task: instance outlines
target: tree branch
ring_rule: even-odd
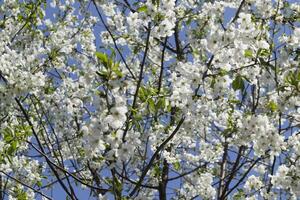
[[[140,187],[147,173],[150,169],[151,168],[154,161],[156,157],[159,153],[169,141],[173,138],[180,128],[183,123],[185,119],[183,116],[179,122],[177,126],[170,136],[160,145],[152,156],[148,164],[143,171],[141,176],[135,187],[132,191],[129,196],[132,197]]]

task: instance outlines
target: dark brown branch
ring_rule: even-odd
[[[126,127],[123,134],[122,141],[125,142],[126,135],[129,128],[129,122],[133,115],[134,109],[136,108],[136,104],[141,83],[143,79],[144,68],[146,60],[147,54],[148,54],[150,39],[151,30],[150,28],[150,24],[149,24],[148,29],[148,31],[147,35],[145,51],[143,57],[140,67],[139,77],[138,80],[136,88],[132,105],[132,111],[130,113],[128,118],[127,119]]]
[[[167,192],[166,192],[168,180],[169,167],[169,163],[168,165],[166,158],[165,160],[164,158],[162,171],[161,178],[161,179],[159,183],[159,199],[162,200],[166,200],[167,198]]]
[[[27,26],[30,21],[30,17],[31,19],[32,17],[35,13],[36,12],[38,7],[40,6],[40,2],[36,4],[34,8],[31,12],[26,20],[26,21],[19,30],[15,33],[13,37],[12,37],[10,42],[12,43],[15,39],[17,35],[21,33],[23,29]]]
[[[170,136],[160,145],[152,156],[148,164],[143,171],[141,176],[135,187],[132,191],[129,196],[132,197],[137,191],[140,188],[143,181],[147,173],[150,169],[152,166],[155,159],[160,152],[165,146],[175,135],[178,131],[183,123],[185,118],[183,116],[179,122],[177,126]]]
[[[239,149],[239,151],[234,164],[231,170],[231,173],[230,173],[227,181],[225,185],[221,195],[221,199],[224,199],[224,197],[229,186],[234,177],[235,177],[236,173],[236,169],[238,168],[244,147],[242,145]]]
[[[222,160],[221,164],[220,179],[218,190],[218,198],[220,198],[224,188],[224,180],[226,176],[226,172],[227,160],[228,150],[228,146],[227,142],[225,142],[224,147],[224,151]]]
[[[239,186],[242,181],[243,183],[243,180],[247,177],[249,173],[252,169],[261,159],[262,158],[259,158],[253,163],[252,164],[240,179],[226,194],[225,196],[224,194],[224,198],[225,200],[227,196]]]
[[[206,163],[202,165],[200,165],[191,170],[187,172],[185,172],[175,177],[169,178],[168,181],[172,181],[183,177],[190,174],[195,172],[202,168],[202,167],[206,167],[207,163]]]
[[[50,160],[45,154],[45,151],[41,142],[37,134],[31,121],[29,116],[21,103],[16,97],[15,100],[17,103],[23,114],[24,115],[27,122],[31,128],[32,132],[34,136],[37,141],[38,145],[40,149],[40,151],[44,156],[46,160],[46,161],[49,166],[51,170],[54,174],[58,180],[60,184],[69,197],[73,200],[78,199],[72,195],[69,191],[65,184],[64,184],[55,168],[54,169],[53,164]]]
[[[179,34],[179,22],[177,21],[174,29],[174,33],[176,48],[177,59],[180,61],[182,61],[184,59],[183,54],[183,53],[180,41]]]
[[[30,189],[44,197],[50,200],[52,200],[52,198],[46,195],[34,188],[19,180],[2,171],[0,171],[0,173],[2,173],[9,178],[22,185]],[[2,199],[2,196],[1,197]]]
[[[164,66],[164,61],[166,46],[167,46],[167,42],[168,38],[166,36],[163,47],[161,60],[160,73],[159,77],[158,90],[158,94],[160,94],[160,92],[162,85],[163,74]]]
[[[96,189],[101,191],[105,193],[106,192],[110,190],[108,189],[98,188],[98,187],[88,184],[84,182],[76,176],[74,174],[76,173],[71,173],[59,166],[51,161],[45,153],[41,152],[42,151],[38,149],[35,145],[28,141],[26,142],[29,144],[38,152],[44,157],[45,157],[46,161],[50,162],[53,166],[65,173],[66,173],[74,179],[83,185],[84,185],[92,189]]]
[[[245,0],[241,0],[243,1],[241,2],[239,7],[238,8],[236,13],[234,17],[230,23],[234,23],[238,18],[239,17],[239,13],[240,13],[243,6],[245,2]]]

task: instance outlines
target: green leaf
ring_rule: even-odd
[[[224,70],[225,69],[220,69],[219,74],[221,75],[219,76],[224,76],[228,74],[228,71]]]
[[[3,138],[6,143],[8,143],[13,140],[13,138],[12,134],[9,133],[11,132],[5,132],[4,137],[5,138]]]
[[[4,29],[5,27],[5,22],[1,22],[0,25],[0,29]]]
[[[244,56],[247,58],[253,58],[253,54],[252,50],[248,50],[250,49],[244,51]]]
[[[229,103],[233,104],[237,104],[241,103],[240,100],[235,99],[231,99],[230,101],[229,99]]]
[[[148,101],[150,112],[154,113],[156,110],[156,108],[154,100],[150,98],[149,100],[148,98]]]
[[[139,12],[146,12],[147,10],[147,6],[145,5],[140,7],[136,10]]]
[[[158,91],[157,88],[151,87],[149,88],[151,95],[156,95]]]
[[[42,181],[37,181],[36,185],[39,187],[42,187]]]
[[[186,25],[190,26],[188,25],[190,25],[192,21],[192,17],[189,17],[187,21],[186,20]]]
[[[144,87],[140,87],[139,91],[138,96],[143,102],[147,100],[146,99],[148,95],[147,96],[147,91]]]
[[[164,18],[165,20],[165,15],[161,14],[162,13],[158,13],[154,16],[154,20],[155,22],[159,22],[162,21]]]
[[[168,112],[171,112],[172,108],[171,104],[168,104],[167,109]]]
[[[27,193],[24,191],[20,189],[17,189],[16,193],[18,194],[16,196],[17,200],[28,200]]]
[[[212,87],[213,89],[216,82],[216,79],[214,77],[211,81],[210,85],[211,89]]]
[[[276,112],[274,111],[278,110],[278,106],[275,102],[271,100],[271,101],[268,102],[266,107],[272,111],[272,112]]]
[[[124,77],[123,76],[123,74],[120,70],[116,69],[117,70],[113,70],[116,75],[120,78]]]
[[[152,0],[152,4],[157,6],[158,7],[159,7],[160,1],[161,0]]]
[[[270,51],[267,49],[259,49],[258,52],[258,56],[262,57],[266,57],[270,56]]]
[[[154,171],[154,175],[155,177],[159,177],[161,173],[161,170],[158,164],[156,164],[153,169]]]
[[[163,97],[164,98],[160,98],[157,103],[156,107],[160,109],[164,109],[166,105],[165,98]]]
[[[134,46],[133,49],[133,53],[136,54],[140,51],[141,47],[137,45],[138,46]]]
[[[244,88],[244,82],[242,76],[238,75],[233,81],[232,83],[232,87],[235,91],[238,90],[242,90],[243,92]]]
[[[55,88],[50,86],[48,88],[47,86],[44,90],[45,94],[49,95],[54,93],[55,92]]]
[[[296,72],[298,71],[293,72],[291,71],[285,76],[284,81],[289,84],[294,86],[294,87],[298,88],[300,83],[300,71]]]
[[[241,200],[245,199],[245,194],[243,190],[242,189],[238,189],[237,188],[238,192],[234,194],[233,199],[234,200]]]
[[[10,146],[7,150],[7,155],[11,156],[14,155],[15,151],[16,150],[12,147],[14,146]]]
[[[107,55],[101,52],[96,52],[95,54],[96,56],[102,64],[106,67],[107,67],[108,62],[108,58]]]
[[[113,60],[111,57],[109,60],[108,58],[107,68],[111,69],[113,66],[114,61]]]
[[[117,63],[113,65],[112,70],[119,78],[122,78],[123,77],[123,73],[119,70],[119,63]]]
[[[173,164],[174,168],[174,169],[178,171],[179,170],[181,166],[179,161],[178,161]]]
[[[106,71],[102,71],[104,70],[97,72],[96,73],[96,74],[103,78],[108,79],[109,75],[110,74]]]

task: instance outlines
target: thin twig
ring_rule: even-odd
[[[133,73],[129,67],[123,55],[118,47],[117,42],[116,44],[116,40],[109,28],[106,24],[97,5],[95,1],[93,0],[92,1],[96,9],[97,13],[99,16],[101,21],[105,28],[108,32],[113,41],[114,45],[120,56],[122,60],[125,65],[125,66],[133,78],[134,79],[136,79]]]
[[[44,194],[31,186],[30,186],[25,183],[24,183],[21,181],[17,179],[12,176],[11,176],[8,174],[2,171],[0,171],[0,173],[2,173],[9,178],[22,185],[30,189],[44,197],[50,200],[52,200],[52,198]]]

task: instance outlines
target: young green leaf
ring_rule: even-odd
[[[233,81],[232,83],[232,87],[235,91],[238,90],[242,90],[243,92],[244,88],[244,81],[242,77],[243,76],[238,75]]]
[[[247,58],[253,58],[253,54],[252,50],[247,49],[247,50],[244,51],[244,56]]]
[[[136,10],[139,12],[146,12],[147,10],[147,6],[145,5],[140,7]]]

